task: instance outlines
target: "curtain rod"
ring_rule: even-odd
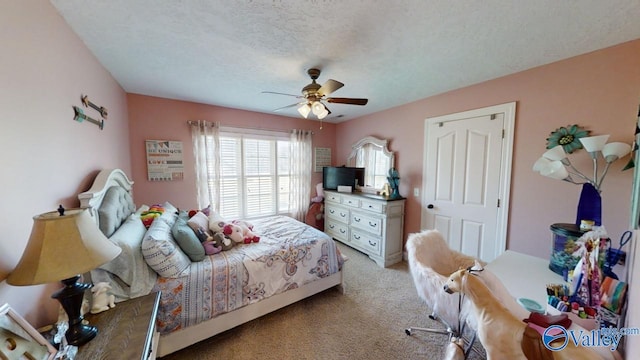
[[[274,129],[270,128],[254,127],[242,126],[230,125],[226,125],[214,122],[204,120],[204,123],[208,126],[212,126],[236,128],[240,129],[253,130],[265,131],[284,132],[291,133],[293,130]],[[189,125],[193,125],[197,124],[197,121],[191,120],[186,121]],[[310,130],[298,129],[297,130],[309,131],[314,136],[314,132]]]

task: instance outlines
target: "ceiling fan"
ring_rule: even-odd
[[[267,91],[262,92],[281,95],[292,96],[305,100],[273,110],[278,111],[293,107],[298,106],[298,111],[304,118],[308,118],[309,114],[312,113],[319,119],[323,119],[331,113],[324,102],[357,105],[367,105],[368,99],[361,98],[348,98],[326,97],[330,94],[344,86],[341,82],[331,79],[327,80],[322,86],[316,82],[321,72],[319,69],[311,68],[307,72],[312,80],[310,84],[306,85],[302,90],[302,95],[295,95],[283,93]]]

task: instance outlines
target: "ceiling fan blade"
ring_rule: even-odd
[[[337,98],[333,97],[335,98],[327,98],[326,101],[330,103],[339,103],[343,104],[360,105],[365,105],[368,103],[368,99],[362,98]]]
[[[274,111],[275,112],[289,108],[305,104],[305,102],[299,102],[301,103],[296,103],[282,107],[278,108],[272,111]]]
[[[328,95],[344,86],[344,84],[338,81],[331,79],[329,79],[319,88],[317,92],[322,96]]]
[[[292,96],[298,98],[303,98],[301,97],[303,96],[290,94],[277,92],[267,91],[262,91],[262,93],[271,94],[283,95],[288,96]]]

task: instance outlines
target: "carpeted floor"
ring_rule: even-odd
[[[162,358],[163,360],[192,359],[196,360],[231,359],[346,359],[354,360],[399,359],[441,359],[448,338],[444,335],[416,331],[410,336],[406,335],[404,329],[411,326],[444,328],[440,324],[428,318],[428,310],[418,297],[406,263],[402,262],[384,269],[379,267],[365,255],[339,243],[340,249],[350,259],[345,265],[345,294],[333,288],[301,301]],[[476,360],[484,358],[473,351],[468,359]],[[477,349],[482,347],[476,342]]]

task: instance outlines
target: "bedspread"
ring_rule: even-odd
[[[232,249],[208,256],[203,261],[192,263],[187,275],[177,278],[159,278],[153,289],[162,292],[157,322],[160,333],[165,334],[191,326],[225,313],[330,275],[339,271],[343,263],[343,259],[335,243],[329,236],[314,228],[285,216],[276,216],[251,221],[254,225],[253,231],[261,237],[258,243],[238,244]]]

